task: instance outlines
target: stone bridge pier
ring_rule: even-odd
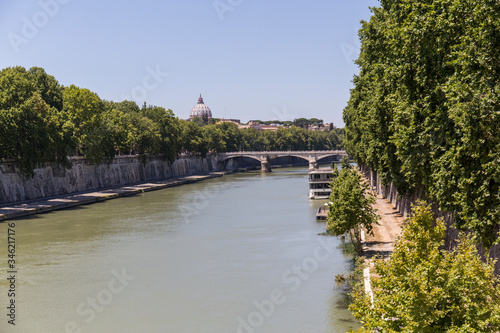
[[[315,159],[311,160],[310,158],[309,163],[309,170],[316,168],[317,164],[317,160]]]
[[[266,159],[261,160],[261,171],[262,173],[271,172],[271,167],[269,158],[264,158]]]

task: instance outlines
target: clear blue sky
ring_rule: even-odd
[[[95,0],[1,0],[0,5],[0,68],[19,65],[28,68],[34,66],[42,67],[64,85],[74,84],[94,91],[103,99],[121,101],[127,96],[140,104],[144,102],[172,109],[179,118],[187,118],[200,93],[216,117],[236,118],[245,121],[256,119],[269,120],[273,119],[288,120],[300,117],[316,117],[343,127],[342,111],[348,101],[353,75],[359,70],[353,62],[359,52],[357,33],[361,20],[368,20],[370,16],[369,6],[379,6],[378,0],[175,0],[160,1],[146,0],[99,1]],[[148,72],[160,72],[153,76]]]

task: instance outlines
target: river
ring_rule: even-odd
[[[202,182],[153,192],[1,223],[0,254],[1,258],[0,285],[0,332],[123,332],[242,332],[342,332],[360,326],[347,310],[345,290],[335,284],[335,275],[348,272],[352,267],[352,258],[341,253],[338,238],[318,235],[324,231],[324,223],[315,222],[315,212],[322,202],[307,200],[307,168],[284,168],[265,175],[258,172],[239,173]],[[7,231],[9,222],[15,222],[15,281],[9,281],[7,262]],[[8,323],[9,301],[15,300],[15,327]],[[8,297],[10,282],[14,282],[15,296]]]

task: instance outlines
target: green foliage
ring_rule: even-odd
[[[342,149],[342,144],[341,139],[335,130],[327,132],[319,131],[310,131],[293,125],[287,128],[283,127],[279,127],[276,131],[258,131],[254,128],[238,129],[237,125],[233,123],[225,122],[224,123],[210,124],[202,127],[202,136],[205,138],[209,151],[218,152],[241,151],[278,151],[322,150],[329,150]]]
[[[120,103],[116,103],[105,101],[104,100],[105,110],[104,118],[107,120],[110,127],[110,131],[111,139],[113,140],[115,149],[117,154],[131,153],[131,148],[135,141],[133,134],[135,130],[135,123],[132,122],[132,113],[127,113],[126,108],[122,108]]]
[[[323,124],[323,120],[315,118],[308,119],[304,118],[298,118],[293,121],[293,123],[295,126],[304,128],[310,126],[318,126]]]
[[[362,253],[361,234],[361,229],[364,228],[367,233],[372,233],[372,225],[377,223],[378,219],[375,208],[371,205],[376,201],[374,197],[368,190],[368,185],[362,181],[358,172],[352,168],[348,167],[340,170],[334,169],[333,177],[331,185],[332,192],[330,196],[329,210],[327,220],[327,233],[335,235],[341,235],[348,232],[354,245],[355,245],[358,253]]]
[[[17,165],[24,176],[32,176],[34,168],[43,163],[58,163],[64,166],[69,166],[69,162],[66,156],[69,139],[64,133],[61,113],[62,89],[52,76],[47,75],[43,69],[34,67],[27,71],[21,67],[3,69],[0,73],[0,157],[9,159]]]
[[[195,117],[190,121],[193,123],[201,127],[207,125],[207,123],[206,119],[199,117]]]
[[[156,155],[160,155],[171,163],[176,159],[181,150],[179,141],[180,131],[179,119],[176,118],[170,109],[167,110],[161,107],[154,106],[142,107],[142,115],[150,119],[156,124],[160,138],[159,151]]]
[[[361,53],[357,62],[361,72],[356,76],[348,105],[344,111],[346,150],[357,163],[369,166],[381,176],[384,183],[394,182],[400,194],[412,194],[415,189],[423,189],[426,195],[437,202],[441,209],[453,212],[458,227],[474,230],[486,247],[490,246],[498,240],[500,213],[500,137],[498,130],[500,119],[500,61],[498,57],[500,46],[500,5],[499,1],[447,0],[431,1],[381,1],[381,7],[371,9],[373,14],[369,22],[364,22],[360,31]]]
[[[203,157],[205,157],[208,151],[208,144],[206,139],[203,135],[202,129],[194,123],[190,121],[180,121],[179,125],[181,126],[180,141],[180,145],[185,153],[186,152],[198,153]]]
[[[349,158],[348,158],[345,156],[344,155],[341,159],[340,164],[342,170],[352,169],[352,165],[350,163]]]
[[[63,110],[65,118],[67,122],[66,129],[71,132],[77,155],[82,154],[89,161],[94,164],[98,164],[104,161],[111,161],[115,155],[112,128],[112,124],[104,117],[105,105],[98,95],[87,89],[72,85],[64,90],[63,97]]]
[[[493,332],[500,330],[500,296],[499,279],[495,277],[493,263],[483,263],[472,240],[462,234],[457,248],[451,252],[443,250],[445,225],[442,220],[438,220],[433,228],[434,219],[429,207],[421,205],[414,208],[414,216],[408,219],[401,236],[398,240],[389,261],[377,260],[371,282],[374,296],[373,307],[370,299],[360,287],[355,295],[355,301],[350,307],[354,314],[364,325],[364,331],[401,332]]]

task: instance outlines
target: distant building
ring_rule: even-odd
[[[279,126],[275,125],[268,125],[260,124],[260,122],[251,120],[245,125],[240,124],[239,127],[240,129],[245,128],[253,128],[257,130],[258,131],[275,131],[277,130]]]
[[[238,119],[221,119],[215,124],[219,124],[227,122],[229,123],[233,123],[239,126],[241,123],[242,122]]]
[[[276,130],[280,127],[276,125],[259,125],[259,130],[262,131],[278,131]]]
[[[308,130],[315,131],[328,131],[331,129],[335,128],[337,127],[333,126],[333,123],[331,127],[329,123],[324,123],[326,124],[319,124],[309,125],[305,128]]]
[[[311,126],[307,126],[306,129],[312,131],[318,131],[329,130],[329,127],[323,126],[324,125],[319,126],[315,125],[309,125]]]
[[[189,119],[191,120],[194,118],[201,118],[206,122],[212,118],[212,113],[210,109],[207,105],[205,105],[202,97],[200,93],[200,96],[198,100],[198,103],[192,108]]]

